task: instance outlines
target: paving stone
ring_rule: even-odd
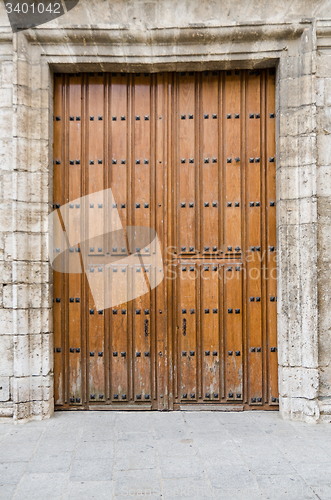
[[[227,465],[220,464],[219,468],[213,468],[206,466],[206,471],[211,483],[212,487],[216,489],[222,489],[226,490],[237,489],[242,489],[246,488],[254,490],[258,488],[258,485],[254,476],[250,471],[248,466],[244,466],[240,465],[239,466]]]
[[[0,485],[9,484],[18,484],[28,466],[27,462],[9,462],[5,463],[0,463]]]
[[[160,496],[161,491],[158,472],[154,470],[145,470],[133,471],[130,470],[126,471],[116,471],[114,476],[115,486],[115,495],[133,497],[135,494],[138,498],[139,495],[144,498],[148,498],[153,495]]]
[[[143,452],[137,452],[134,449],[125,453],[117,453],[116,457],[115,468],[117,470],[131,470],[154,469],[157,467],[157,456],[155,451],[151,450]]]
[[[312,490],[298,474],[285,475],[281,474],[276,476],[271,476],[265,475],[261,476],[257,476],[257,481],[270,500],[281,500],[285,498],[288,500],[305,500],[316,499],[316,495]]]
[[[17,487],[17,485],[15,484],[0,484],[0,500],[11,500],[15,491]]]
[[[68,472],[71,464],[72,458],[72,452],[65,452],[55,453],[52,451],[48,454],[43,454],[41,455],[37,453],[34,455],[29,464],[27,471],[29,473],[51,473]]]
[[[11,462],[28,462],[31,458],[37,446],[32,446],[25,443],[24,438],[20,444],[13,444],[7,445],[1,443],[0,463]]]
[[[162,477],[165,479],[186,478],[200,478],[204,476],[204,469],[202,464],[198,457],[199,456],[191,456],[188,460],[186,455],[182,456],[160,456],[160,465]]]
[[[15,500],[53,500],[61,498],[61,496],[68,480],[70,474],[64,473],[36,473],[34,474],[28,474],[24,476],[15,493]]]
[[[70,481],[111,481],[113,477],[113,461],[108,459],[79,460],[74,459],[70,474]]]
[[[114,441],[108,441],[104,442],[100,441],[95,442],[87,441],[82,441],[77,444],[75,451],[75,460],[83,460],[106,459],[112,459],[114,456]]]
[[[163,479],[163,495],[166,500],[192,499],[196,499],[198,500],[203,499],[212,498],[212,489],[208,482],[207,478],[202,479],[200,478],[191,478],[187,479],[181,478],[175,479]]]
[[[108,500],[112,498],[113,486],[113,481],[82,481],[80,482],[69,482],[63,496],[64,500],[86,500],[95,499],[99,500],[106,499]]]

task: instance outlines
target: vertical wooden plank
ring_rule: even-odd
[[[174,400],[177,395],[178,386],[177,379],[177,335],[176,326],[177,316],[174,312],[177,303],[175,275],[172,270],[176,269],[174,258],[177,252],[176,247],[177,242],[175,225],[177,221],[176,201],[177,197],[176,184],[177,180],[175,164],[176,166],[178,148],[177,141],[177,126],[178,122],[177,118],[178,110],[177,102],[178,86],[178,77],[174,74],[170,74],[167,79],[167,135],[168,139],[167,148],[167,162],[165,170],[167,177],[167,193],[166,202],[168,223],[167,228],[166,260],[167,266],[166,273],[167,285],[167,341],[168,341],[166,362],[168,367],[167,374],[167,382],[166,395],[169,410],[173,410]]]
[[[151,82],[151,75],[147,74],[138,74],[135,76],[134,91],[134,151],[133,162],[134,166],[133,171],[133,225],[150,227],[151,219],[150,209],[151,207],[151,198],[150,194],[151,184],[151,104],[150,100]],[[141,249],[143,254],[149,253],[145,249]]]
[[[242,277],[242,273],[240,265],[224,265],[224,278],[225,292],[224,309],[226,348],[226,397],[228,401],[241,401],[243,398],[242,362],[243,358],[242,345]]]
[[[156,219],[155,223],[155,227],[162,249],[163,263],[167,257],[165,251],[167,238],[165,227],[167,223],[165,210],[166,198],[166,183],[167,179],[165,171],[165,166],[167,163],[167,127],[167,74],[156,74],[155,119],[155,215]],[[157,408],[160,410],[167,406],[166,397],[166,358],[167,340],[166,336],[167,328],[167,311],[166,302],[167,298],[166,279],[155,289],[156,300],[155,307],[156,354],[156,386]]]
[[[65,203],[64,198],[64,194],[62,188],[64,181],[64,124],[65,118],[63,93],[64,95],[64,76],[56,73],[54,84],[54,153],[54,166],[53,170],[54,180],[53,200],[54,204],[54,208]],[[54,337],[54,396],[55,404],[59,405],[64,403],[64,372],[63,367],[64,347],[63,336],[65,332],[63,325],[63,310],[62,306],[64,298],[63,287],[63,276],[60,272],[53,271],[53,305]],[[56,247],[52,250],[56,253]]]
[[[81,241],[81,230],[82,226],[81,221],[81,209],[80,202],[72,203],[71,202],[78,199],[82,196],[82,146],[81,142],[82,138],[82,110],[81,106],[82,98],[82,78],[80,74],[76,75],[74,74],[69,76],[68,103],[68,108],[69,116],[67,116],[68,124],[69,184],[68,188],[69,206],[67,226],[67,230],[74,241]],[[69,294],[68,315],[69,379],[68,383],[69,391],[69,400],[70,404],[82,404],[82,381],[81,377],[82,373],[81,358],[82,354],[81,331],[82,282],[82,274],[74,274],[70,273],[67,277]],[[74,262],[80,249],[78,245],[69,249],[69,269],[72,268],[71,262]]]
[[[151,293],[146,293],[148,290],[146,283],[148,283],[148,278],[145,274],[150,274],[151,270],[151,266],[142,266],[138,263],[133,269],[133,285],[136,297],[133,302],[133,347],[134,379],[134,399],[136,402],[143,401],[151,401],[151,311]]]
[[[229,255],[242,252],[241,233],[241,157],[241,122],[242,118],[241,113],[241,76],[239,71],[227,71],[224,78],[223,101],[223,124],[224,128],[223,135],[224,139],[223,146],[224,184],[224,252]]]
[[[87,93],[87,108],[88,110],[86,119],[88,124],[87,149],[87,153],[88,163],[87,167],[88,171],[87,180],[87,194],[91,194],[105,189],[104,178],[104,118],[103,114],[104,110],[104,93],[103,76],[100,76],[96,73],[89,73]],[[105,217],[94,215],[94,211],[89,211],[89,234],[103,234],[106,229],[104,226]],[[105,251],[104,246],[104,235],[93,239],[93,245],[91,244],[89,251],[90,255],[104,255]],[[103,197],[101,196],[97,207],[90,207],[105,209]]]
[[[178,89],[178,156],[176,159],[177,165],[177,196],[176,200],[177,220],[177,254],[194,254],[196,251],[196,235],[197,231],[196,220],[196,212],[197,208],[196,203],[196,180],[197,164],[198,160],[195,156],[196,150],[196,127],[198,123],[198,117],[195,116],[195,76],[193,72],[180,73]]]
[[[219,276],[217,265],[208,263],[199,265],[199,275],[201,279],[201,317],[202,345],[201,353],[202,359],[203,400],[207,401],[217,401],[220,397],[220,360],[221,354],[220,350],[219,329],[220,328],[219,319],[221,315],[219,310],[220,292],[222,289],[222,275]]]
[[[197,280],[198,270],[196,264],[190,263],[191,264],[182,263],[179,267],[178,272],[179,276],[178,281],[178,295],[177,318],[178,346],[179,382],[179,397],[182,402],[193,401],[197,399],[197,319],[197,290],[198,278]]]
[[[128,175],[127,171],[130,167],[128,151],[128,131],[129,127],[128,104],[128,95],[127,91],[128,75],[121,73],[114,73],[111,75],[110,98],[109,96],[110,106],[109,125],[110,135],[109,139],[110,143],[109,159],[110,183],[116,206],[121,222],[124,229],[126,228],[128,222],[127,218],[128,210],[127,187],[128,179]],[[127,255],[127,244],[125,234],[121,231],[115,231],[117,221],[111,220],[111,233],[109,242],[111,255]]]
[[[152,203],[151,193],[152,179],[151,169],[155,167],[155,160],[151,151],[153,114],[151,107],[151,90],[152,76],[148,74],[141,74],[137,73],[134,77],[133,139],[132,178],[133,185],[132,202],[133,225],[143,227],[150,228],[152,223],[151,207]],[[143,266],[138,260],[137,265],[133,267],[133,285],[136,297],[133,302],[133,370],[134,384],[133,393],[135,401],[152,401],[151,386],[151,363],[153,335],[152,324],[151,295],[149,285],[149,278],[151,274],[151,266]],[[136,231],[137,240],[132,251],[145,256],[152,254],[151,241],[151,233],[147,231],[147,237],[142,237],[142,231]],[[142,241],[148,241],[144,245]]]
[[[202,96],[201,109],[202,131],[200,150],[201,180],[201,217],[200,221],[201,227],[201,249],[202,255],[208,255],[218,252],[219,248],[218,229],[219,219],[218,215],[219,195],[218,173],[219,169],[218,147],[219,123],[219,74],[216,70],[211,72],[204,72],[202,75],[202,86],[201,90]]]
[[[87,97],[87,137],[86,146],[88,163],[86,167],[88,172],[86,185],[87,195],[105,189],[105,181],[104,166],[105,162],[104,147],[104,77],[102,73],[90,73],[88,78]],[[105,342],[104,309],[97,310],[90,289],[88,295],[88,329],[87,362],[88,370],[87,397],[90,402],[104,401],[106,397],[105,390],[105,375],[104,362]],[[100,234],[89,241],[89,259],[91,263],[87,272],[96,274],[102,273],[103,279],[90,276],[92,280],[98,279],[98,292],[102,297],[104,293],[105,267],[101,264],[106,253],[104,233],[108,230],[105,225],[107,207],[105,198],[101,192],[97,200],[93,200],[88,209],[88,234]]]
[[[97,310],[90,290],[89,292],[88,331],[89,335],[88,340],[88,350],[87,354],[89,375],[88,382],[88,388],[87,397],[90,402],[103,401],[105,400],[105,381],[104,358],[104,309]],[[105,266],[91,266],[88,272],[96,274],[99,273],[105,273]],[[104,292],[104,281],[100,279],[98,287],[98,293],[103,294]]]
[[[277,345],[277,269],[276,242],[276,166],[275,133],[275,70],[267,70],[266,83],[266,191],[266,241],[267,261],[266,265],[267,269],[266,277],[267,283],[266,303],[267,347],[268,373],[268,400],[269,404],[278,404],[278,368]]]
[[[112,284],[110,291],[113,300],[118,301],[118,305],[112,308],[110,317],[111,329],[110,351],[111,374],[111,398],[113,402],[127,401],[129,396],[128,385],[128,363],[132,362],[131,355],[128,348],[128,307],[127,298],[129,274],[129,269],[127,265],[115,265],[108,268],[109,278],[108,282]]]
[[[247,257],[246,261],[247,279],[247,322],[246,326],[248,339],[248,398],[249,404],[262,404],[262,356],[263,352],[262,337],[262,304],[261,297],[262,293],[261,280],[262,243],[261,236],[261,207],[264,203],[261,194],[261,167],[262,163],[261,138],[261,108],[260,104],[261,92],[261,76],[259,71],[249,71],[247,78],[247,144],[248,162],[246,172],[246,219],[247,229],[246,233]]]

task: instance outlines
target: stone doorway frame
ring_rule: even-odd
[[[316,30],[310,21],[291,24],[166,28],[133,32],[126,29],[70,28],[39,28],[12,35],[9,30],[1,36],[3,42],[13,42],[14,56],[13,186],[17,196],[12,205],[12,250],[13,271],[18,260],[39,269],[39,280],[37,284],[31,271],[31,281],[23,286],[13,281],[14,376],[12,380],[12,413],[15,419],[46,418],[51,416],[54,408],[53,395],[52,272],[48,263],[47,249],[48,241],[47,215],[52,209],[53,158],[52,154],[53,72],[114,71],[172,71],[276,68],[276,150],[278,284],[278,300],[277,304],[280,411],[283,417],[314,421],[319,419],[318,389],[319,385],[318,348],[317,259],[316,137],[315,128],[316,109],[315,86]],[[24,246],[23,257],[18,257],[17,248]]]

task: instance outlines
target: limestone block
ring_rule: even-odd
[[[289,419],[303,421],[309,423],[315,423],[319,420],[320,414],[319,406],[317,400],[307,400],[303,398],[286,398],[280,397],[280,412],[284,419]]]
[[[299,151],[298,149],[299,159],[299,165],[302,166],[308,165],[306,166],[313,165],[316,161],[316,156],[317,152],[316,145],[316,138],[315,134],[311,134],[306,136],[300,136],[298,139],[298,143]]]
[[[309,105],[298,108],[293,108],[289,110],[282,109],[280,112],[280,128],[282,136],[288,136],[286,135],[295,136],[304,134],[308,134],[314,131],[316,126],[315,119],[316,106]]]
[[[48,150],[49,144],[48,140],[37,140],[31,139],[29,142],[29,149],[28,168],[29,172],[44,172],[48,173],[49,167],[49,163]]]
[[[13,404],[12,401],[8,401],[10,402],[0,402],[0,417],[13,417],[13,412],[14,412],[13,408]]]
[[[26,403],[30,401],[30,379],[29,375],[24,377],[14,377],[12,380],[12,387],[13,399],[15,403],[20,403],[18,404]]]
[[[300,75],[308,75],[315,74],[316,72],[316,61],[315,54],[313,50],[309,50],[308,52],[304,52],[300,54]]]
[[[326,422],[331,423],[331,398],[327,397],[326,398],[321,401],[322,400],[319,400],[320,416],[319,422]]]
[[[13,62],[11,61],[3,61],[1,64],[1,87],[4,88],[12,88],[13,82]]]
[[[38,261],[48,261],[47,248],[47,243],[46,235],[21,233],[13,233],[6,235],[4,249],[5,247],[5,256],[6,260]]]
[[[286,167],[294,167],[299,165],[299,156],[298,141],[298,137],[281,136],[278,141],[278,153],[279,155],[277,163],[277,168]]]
[[[14,173],[10,171],[7,171],[3,170],[1,177],[1,194],[0,198],[1,200],[2,206],[9,206],[9,203],[13,201],[14,198],[15,200],[15,189],[13,179],[14,181]]]
[[[315,198],[303,198],[298,200],[298,206],[300,214],[299,224],[316,224],[317,220],[317,199]]]
[[[30,336],[30,373],[33,377],[41,375],[42,367],[42,334],[34,334]]]
[[[14,106],[22,106],[26,107],[28,102],[29,104],[30,102],[30,97],[31,93],[28,86],[24,85],[20,85],[22,86],[14,86],[14,91],[15,89],[14,96]]]
[[[22,86],[28,87],[29,85],[30,73],[30,66],[27,60],[18,59],[17,62],[17,84],[19,87]]]
[[[295,79],[301,76],[300,65],[300,54],[296,53],[295,55],[285,58],[285,71],[283,71],[282,78],[285,79]]]
[[[294,79],[289,79],[287,85],[288,97],[287,106],[290,108],[295,108],[301,106],[310,105],[315,102],[315,97],[313,89],[313,79],[312,75],[304,75]]]
[[[324,55],[319,54],[319,58],[318,56],[316,63],[316,73],[318,77],[322,77],[329,78],[331,73],[331,57],[330,55],[322,54]]]
[[[30,150],[30,144],[27,138],[21,137],[13,137],[13,149],[16,153],[15,158],[15,169],[18,171],[28,171],[26,170],[32,171],[28,167],[28,161],[30,154],[29,150]],[[33,148],[32,144],[31,148]]]
[[[319,371],[320,375],[320,384],[319,397],[325,398],[327,397],[331,397],[331,372],[330,353],[329,355],[329,360],[327,365],[325,366],[321,366]]]
[[[50,116],[49,109],[31,108],[29,110],[28,123],[29,121],[29,138],[36,140],[48,140],[49,136],[49,122]]]
[[[12,106],[13,101],[12,94],[12,89],[10,88],[0,88],[0,108],[11,108]]]
[[[4,247],[5,233],[2,231],[0,231],[0,262],[4,261]]]
[[[2,335],[11,334],[13,333],[13,311],[10,307],[10,309],[2,309],[1,307],[0,312],[0,340]]]
[[[5,335],[1,334],[0,337],[0,376],[6,376],[8,377],[13,375],[13,335]]]
[[[328,166],[323,165],[325,166],[318,166],[316,174],[317,194],[319,198],[318,204],[319,202],[320,204],[320,197],[331,197],[331,165],[326,165]]]
[[[41,71],[41,76],[40,87],[38,87],[42,90],[45,90],[50,91],[51,87],[51,83],[52,73],[51,73],[49,64],[44,60],[42,60],[39,63]],[[34,65],[33,68],[35,67]]]
[[[42,375],[44,376],[49,375],[52,373],[53,369],[53,364],[54,360],[53,357],[54,353],[53,350],[54,345],[53,342],[53,335],[49,333],[42,335]]]
[[[331,225],[327,224],[321,224],[321,222],[318,226],[318,255],[320,263],[331,263]]]
[[[331,134],[331,107],[329,106],[324,106],[323,108],[319,108],[317,116],[317,128],[318,134]],[[329,139],[331,140],[331,136]]]
[[[12,117],[13,113],[11,108],[3,108],[2,110],[1,108],[0,119],[0,136],[2,140],[7,139],[11,139],[12,137]]]
[[[30,387],[29,385],[30,392],[29,397],[31,401],[42,401],[43,399],[43,377],[39,376],[32,376],[30,379]]]
[[[28,401],[24,402],[18,402],[14,404],[13,409],[14,410],[13,415],[14,420],[19,420],[21,421],[28,420],[31,415],[31,407],[30,409],[31,403]]]
[[[41,262],[33,262],[15,261],[10,265],[13,270],[13,275],[15,278],[14,283],[49,283],[49,264]],[[0,272],[1,270],[1,263],[0,265]],[[1,275],[0,278],[1,281]]]
[[[0,206],[0,211],[1,215],[0,220],[0,231],[12,231],[14,230],[13,223],[13,218],[12,214],[13,208],[13,204],[7,203],[1,203]]]
[[[14,338],[14,374],[15,380],[19,380],[20,377],[28,377],[30,374],[29,360],[30,356],[29,357],[30,347],[30,340],[28,335],[16,335]],[[15,401],[20,401],[19,399],[15,399]],[[27,398],[25,401],[29,400]]]
[[[330,74],[327,76],[329,77],[324,79],[324,102],[325,100],[324,104],[327,106],[331,106],[331,79]]]
[[[279,158],[277,163],[277,167],[294,167],[306,165],[311,165],[316,162],[316,139],[313,135],[304,136],[292,137],[293,136],[280,137],[278,141],[278,146]]]
[[[37,89],[35,90],[31,90],[30,93],[30,105],[32,108],[45,109],[50,109],[51,98],[49,90],[41,89]]]
[[[29,333],[29,316],[30,312],[29,309],[15,309],[14,312],[15,322],[17,325],[17,334],[21,335]]]
[[[17,109],[17,116],[15,122],[15,134],[19,139],[23,138],[25,139],[29,139],[30,134],[29,121],[29,108],[24,107],[20,105]]]
[[[10,379],[11,378],[7,377],[0,376],[0,402],[5,402],[10,400]]]
[[[319,134],[317,137],[317,163],[320,165],[330,165],[331,163],[331,138],[329,135]]]
[[[316,86],[315,88],[316,90],[316,105],[319,107],[324,105],[325,85],[325,83],[326,79],[322,78],[316,78],[315,82]]]
[[[52,397],[47,401],[42,401],[42,412],[43,418],[49,418],[53,415],[54,411],[54,398]]]
[[[11,281],[12,277],[12,263],[8,262],[0,261],[0,283],[7,283]]]
[[[52,397],[50,400],[46,401],[32,401],[30,405],[30,416],[34,419],[39,420],[51,417],[54,411],[54,401]]]
[[[41,71],[41,64],[30,65],[31,72],[30,75],[30,79],[29,86],[32,91],[37,90],[42,88]]]

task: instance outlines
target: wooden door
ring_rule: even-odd
[[[55,403],[57,408],[95,408],[173,409],[206,406],[213,408],[277,408],[276,279],[275,156],[275,70],[256,71],[221,71],[150,74],[99,73],[55,75],[54,130],[54,207],[67,234],[73,235],[74,243],[64,256],[55,244],[53,250],[65,272],[54,271],[54,347]],[[159,242],[163,265],[154,265],[156,247],[149,243],[149,232],[155,230]],[[101,282],[98,291],[113,307],[99,307],[93,285]],[[147,239],[142,245],[129,236],[142,230]],[[83,210],[80,200],[90,194],[88,207]],[[104,195],[111,188],[111,201]],[[83,272],[74,273],[79,263]]]

